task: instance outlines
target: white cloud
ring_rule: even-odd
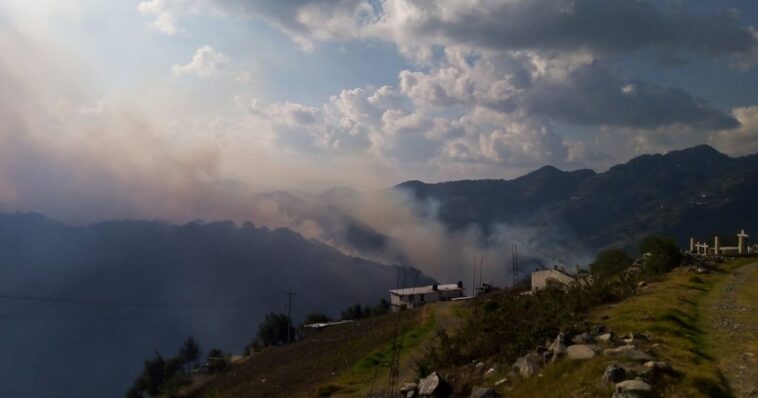
[[[212,78],[218,78],[229,74],[230,58],[222,53],[215,50],[207,44],[198,48],[195,52],[191,61],[184,65],[174,65],[171,69],[176,76],[193,75],[205,79]]]
[[[731,113],[740,123],[740,127],[734,130],[720,131],[713,134],[708,138],[710,144],[719,149],[735,155],[745,155],[754,153],[758,153],[758,106],[736,107]]]

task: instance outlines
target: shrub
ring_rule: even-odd
[[[649,256],[646,256],[644,268],[646,272],[657,274],[661,274],[669,271],[679,265],[682,259],[682,255],[674,239],[669,237],[651,235],[644,238],[639,244],[638,249],[641,254],[645,255],[649,252]]]
[[[617,248],[612,248],[600,252],[597,256],[596,260],[590,265],[590,269],[593,274],[600,277],[605,277],[619,274],[632,265],[633,260],[624,250]]]

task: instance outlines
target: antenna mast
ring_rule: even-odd
[[[517,246],[514,242],[512,249],[512,273],[513,283],[512,287],[514,287],[518,284],[519,280],[518,256]]]

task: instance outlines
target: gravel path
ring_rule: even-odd
[[[714,292],[716,299],[711,303],[709,325],[715,335],[718,346],[723,347],[723,351],[715,353],[719,356],[720,366],[736,397],[758,397],[758,338],[758,294],[758,262],[738,268],[732,273],[718,291]]]

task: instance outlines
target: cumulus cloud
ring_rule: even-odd
[[[518,101],[530,113],[546,115],[565,122],[583,125],[606,125],[626,127],[653,127],[680,124],[715,130],[736,128],[740,125],[737,119],[709,105],[704,99],[695,97],[683,90],[646,83],[642,81],[627,81],[615,76],[606,68],[597,64],[592,64],[574,70],[566,79],[546,79],[538,83]]]
[[[302,46],[308,48],[321,41],[373,38],[393,41],[407,54],[430,54],[428,46],[464,45],[470,48],[500,51],[516,50],[571,51],[589,50],[596,53],[611,54],[653,49],[670,57],[672,53],[693,52],[710,55],[750,53],[758,47],[758,40],[751,29],[740,26],[740,13],[731,9],[706,15],[692,12],[685,6],[663,7],[651,1],[601,0],[522,0],[506,1],[476,0],[472,1],[446,0],[421,2],[408,0],[302,0],[285,2],[273,0],[210,0],[226,13],[253,15],[260,17],[277,27]]]
[[[191,75],[190,74],[204,79],[221,77],[229,73],[230,59],[227,55],[217,51],[208,45],[203,45],[196,50],[191,61],[184,65],[174,65],[171,69],[176,76]]]
[[[746,155],[758,152],[758,106],[748,106],[746,107],[738,107],[732,110],[733,117],[739,121],[740,127],[733,130],[716,132],[708,138],[709,143],[721,150],[737,155]]]

